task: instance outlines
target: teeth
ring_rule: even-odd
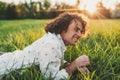
[[[74,37],[74,41],[77,41],[79,39],[75,38]]]

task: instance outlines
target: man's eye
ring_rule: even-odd
[[[79,31],[82,33],[83,33],[83,30]]]
[[[85,31],[78,29],[80,28],[77,28],[76,27],[75,32],[79,32],[83,34],[84,32]]]
[[[78,30],[79,32],[79,28],[75,28],[76,33]]]

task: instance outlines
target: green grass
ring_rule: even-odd
[[[5,52],[12,51],[18,49],[23,49],[23,48],[31,43],[40,37],[44,34],[44,30],[43,29],[45,25],[49,20],[31,20],[27,19],[29,20],[6,20],[0,21],[0,51],[7,51]]]
[[[92,65],[87,68],[89,68],[91,72],[89,75],[85,75],[81,73],[79,71],[73,76],[70,77],[74,80],[120,80],[120,23],[120,19],[108,20],[110,19],[106,19],[104,20],[91,20],[90,23],[90,31],[89,35],[85,38],[81,39],[80,40],[77,44],[77,45],[73,47],[69,46],[68,45],[67,50],[65,53],[65,59],[70,62],[71,62],[79,56],[83,54],[87,54],[90,58],[91,64]],[[49,20],[31,20],[27,19],[29,20],[20,20],[2,21],[1,19],[0,24],[0,51],[6,51],[4,52],[13,51],[17,49],[22,49],[33,42],[39,38],[45,33],[43,29],[45,25]],[[11,72],[9,75],[5,75],[3,79],[4,80],[27,80],[31,79],[32,80],[43,80],[43,76],[40,72],[38,67],[34,66],[35,67],[34,69],[33,66],[30,68],[22,69]],[[22,71],[22,75],[21,73]]]

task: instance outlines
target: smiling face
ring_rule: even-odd
[[[82,35],[83,28],[82,24],[78,21],[76,20],[72,20],[72,21],[68,27],[67,31],[63,31],[61,34],[61,36],[66,46],[69,45],[75,45],[75,44],[79,39]]]

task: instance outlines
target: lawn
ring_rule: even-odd
[[[90,20],[90,30],[89,35],[85,38],[80,39],[76,46],[73,47],[69,46],[68,45],[67,50],[65,53],[65,60],[71,62],[79,56],[83,54],[87,54],[90,58],[91,64],[92,65],[87,68],[89,68],[91,72],[89,75],[85,75],[79,72],[75,72],[77,73],[73,76],[69,76],[75,80],[120,80],[120,19],[111,19],[113,20],[108,19],[104,19],[102,20]],[[23,20],[0,20],[0,51],[6,52],[13,51],[17,49],[22,49],[33,42],[45,34],[44,29],[45,24],[50,20],[38,20],[27,19]],[[37,66],[34,65],[30,68],[22,69],[11,72],[9,75],[5,75],[3,79],[6,80],[31,80],[43,80],[43,76],[40,72]],[[22,71],[22,75],[21,73]]]

